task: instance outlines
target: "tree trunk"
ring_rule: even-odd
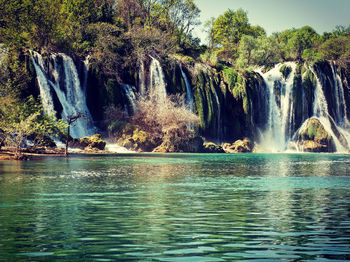
[[[68,156],[68,149],[69,145],[70,131],[70,125],[68,125],[67,132],[66,144],[65,149],[65,156]]]

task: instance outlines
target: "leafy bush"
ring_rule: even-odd
[[[208,64],[214,67],[218,65],[218,57],[216,52],[208,51],[207,50],[204,54],[200,55],[200,60],[204,63]]]
[[[280,71],[282,74],[285,80],[286,79],[287,79],[292,71],[292,68],[290,66],[284,65],[280,68]]]

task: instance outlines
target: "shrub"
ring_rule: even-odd
[[[287,79],[292,71],[292,68],[290,66],[284,65],[280,68],[280,71],[282,74],[285,80],[286,79]]]
[[[206,51],[204,54],[200,55],[200,59],[203,63],[208,64],[214,67],[216,67],[218,63],[219,60],[218,59],[217,53],[215,52],[210,51]]]

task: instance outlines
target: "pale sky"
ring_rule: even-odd
[[[230,8],[234,10],[241,8],[248,12],[249,22],[253,25],[259,25],[263,27],[269,36],[274,32],[278,32],[292,28],[299,28],[305,25],[312,26],[320,35],[324,32],[330,32],[338,25],[350,26],[350,0],[193,0],[201,11],[201,20],[203,24],[211,17],[217,17]],[[202,41],[206,39],[203,27],[201,26],[195,30],[194,34],[202,38]]]

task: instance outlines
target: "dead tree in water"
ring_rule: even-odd
[[[85,115],[79,112],[76,114],[74,114],[67,116],[67,123],[68,125],[67,130],[67,134],[65,150],[65,156],[68,156],[68,151],[70,136],[70,126],[74,123],[80,118],[85,118]]]

